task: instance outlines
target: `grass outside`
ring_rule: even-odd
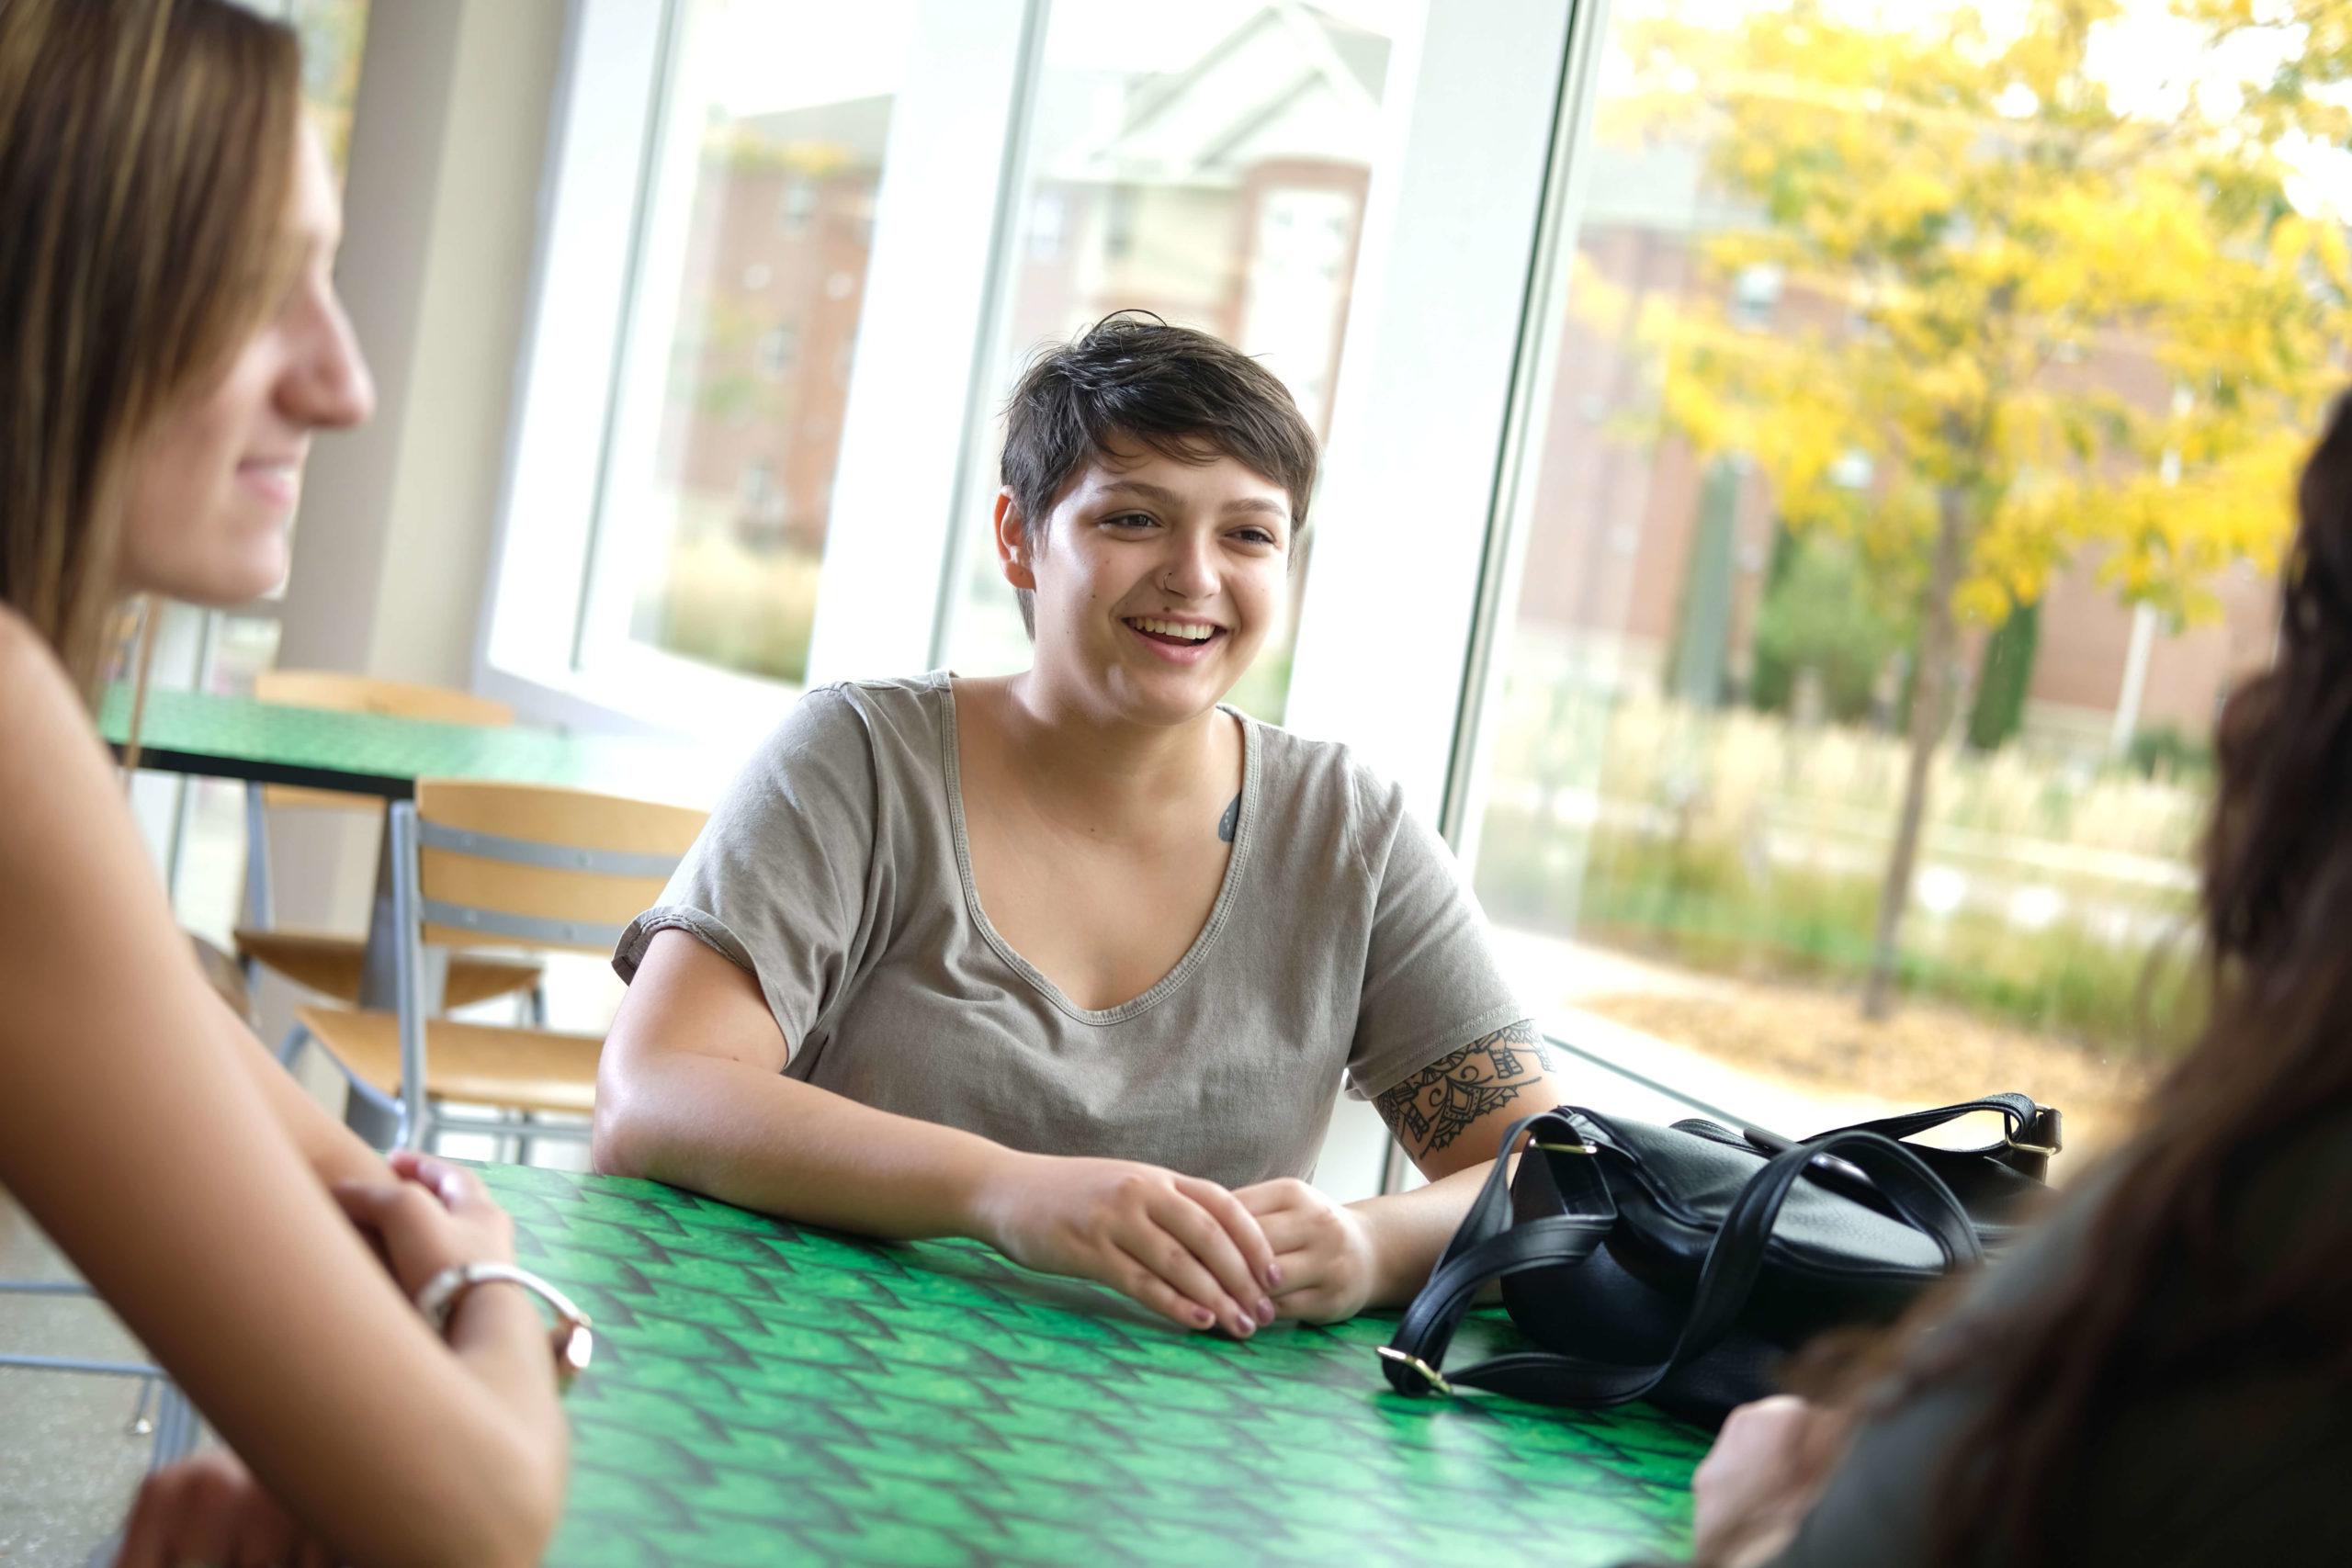
[[[1611,699],[1554,678],[1509,687],[1479,848],[1477,889],[1498,919],[1653,956],[1706,974],[1763,983],[1855,991],[1871,966],[1882,881],[1905,756],[1901,739],[1863,729],[1796,726],[1773,714],[1691,708],[1655,698]],[[1909,1002],[1933,1001],[1990,1025],[2030,1032],[2076,1051],[2162,1061],[2194,1039],[2205,1005],[2190,928],[2195,881],[2190,863],[2211,788],[2203,775],[2157,776],[2012,747],[1986,757],[1951,747],[1936,758],[1918,876],[1904,929],[1898,977]]]
[[[1582,878],[1560,876],[1561,852],[1525,813],[1489,812],[1482,841],[1480,891],[1493,917],[1520,925],[1564,931],[1720,976],[1858,986],[1871,964],[1879,891],[1876,877],[1766,863],[1722,842],[1655,837],[1637,829],[1602,829],[1584,840]],[[1941,914],[1914,908],[1905,932],[1899,974],[1905,997],[1953,1004],[1974,1017],[2046,1033],[2096,1050],[2162,1059],[2191,1041],[2202,1007],[2201,986],[2185,938],[2139,943],[2111,940],[2077,919],[2021,926],[1998,910],[1963,908]],[[2187,917],[2185,901],[2153,901],[2143,909],[2148,926],[2177,925]]]
[[[664,650],[733,671],[796,685],[804,680],[818,592],[820,558],[814,554],[785,548],[751,548],[718,528],[674,539],[662,573],[646,584],[636,613],[637,635]]]

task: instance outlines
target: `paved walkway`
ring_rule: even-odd
[[[1734,988],[1727,982],[1544,933],[1498,928],[1494,935],[1498,955],[1550,1035],[1570,1047],[1564,1074],[1596,1110],[1666,1122],[1693,1114],[1795,1136],[1906,1109],[1871,1097],[1822,1094],[1722,1063],[1685,1044],[1672,1043],[1607,1019],[1578,1005],[1590,997],[1645,992],[1692,995],[1725,994]]]

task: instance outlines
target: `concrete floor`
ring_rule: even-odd
[[[77,1568],[118,1526],[146,1467],[152,1438],[131,1429],[141,1395],[140,1382],[123,1378],[0,1370],[0,1563],[14,1568]],[[93,1299],[0,1293],[0,1349],[17,1353],[137,1361],[147,1358],[112,1314]],[[0,1279],[70,1280],[73,1272],[13,1203],[0,1194]]]

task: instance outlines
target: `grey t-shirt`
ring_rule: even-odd
[[[1341,746],[1307,740],[1242,716],[1243,784],[1226,877],[1205,925],[1176,967],[1142,995],[1105,1011],[1079,1008],[1004,942],[973,890],[958,778],[956,711],[947,674],[855,682],[810,690],[747,766],[654,907],[628,926],[613,963],[630,980],[654,932],[684,929],[755,976],[789,1048],[787,1074],[885,1111],[961,1127],[1024,1151],[1135,1158],[1235,1186],[1311,1172],[1342,1076],[1357,1096],[1375,1095],[1447,1054],[1527,1015],[1498,970],[1478,909],[1445,847]]]

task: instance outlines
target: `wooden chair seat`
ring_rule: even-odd
[[[432,1099],[587,1115],[592,1110],[601,1037],[543,1031],[474,1025],[436,1019],[426,1024],[426,1092]],[[307,1006],[297,1012],[301,1024],[351,1073],[394,1098],[400,1092],[400,1024],[395,1013]]]
[[[304,987],[351,1006],[358,1001],[365,951],[364,940],[325,932],[239,928],[233,933],[238,957],[251,959]],[[529,989],[539,984],[544,965],[529,959],[500,959],[457,953],[451,957],[444,989],[444,1007],[454,1009]]]

